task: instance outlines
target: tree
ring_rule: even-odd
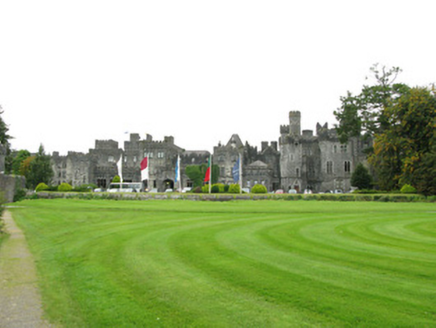
[[[9,146],[9,139],[11,139],[11,136],[6,133],[10,130],[9,129],[8,127],[2,118],[1,115],[3,112],[1,105],[0,106],[0,144],[4,145],[5,146]]]
[[[26,150],[20,150],[20,151],[12,153],[11,173],[15,175],[24,175],[21,171],[21,166],[24,160],[25,160],[31,156],[30,152]]]
[[[370,189],[372,186],[372,177],[370,174],[368,169],[361,163],[359,163],[353,173],[351,177],[351,185],[360,189]]]
[[[376,85],[372,86],[364,86],[359,95],[353,96],[351,92],[347,91],[347,96],[340,98],[342,105],[334,114],[339,123],[336,128],[339,138],[342,143],[346,143],[350,137],[360,137],[362,134],[372,136],[383,131],[389,126],[383,115],[384,110],[391,104],[395,102],[398,97],[408,92],[409,88],[406,84],[394,83],[398,75],[401,71],[398,67],[394,67],[387,69],[384,65],[380,70],[377,63],[370,69],[376,80]]]
[[[5,171],[8,175],[9,174],[11,170],[11,164],[12,162],[10,145],[9,141],[12,137],[8,134],[9,129],[7,125],[1,116],[3,113],[1,105],[0,106],[0,145],[2,145],[5,149]]]
[[[200,165],[188,165],[190,166],[186,166],[185,171],[186,174],[191,181],[192,181],[194,189],[196,187],[201,187],[203,184],[204,175],[202,173],[200,169]]]
[[[30,166],[31,162],[35,160],[35,156],[29,156],[21,162],[19,170],[19,175],[22,175],[26,177],[29,175],[30,170]]]
[[[49,185],[53,176],[53,172],[50,161],[50,156],[45,154],[44,148],[42,144],[41,144],[38,152],[34,159],[30,162],[29,166],[29,170],[25,173],[26,181],[27,188],[34,189],[41,181]]]
[[[436,127],[436,89],[417,87],[410,90],[388,106],[382,113],[383,119],[387,124],[383,131],[375,135],[374,146],[374,152],[368,159],[376,171],[380,187],[387,190],[398,188],[406,183],[416,187],[420,185],[418,189],[430,192],[434,178],[434,164],[436,137],[435,131]]]
[[[190,165],[186,167],[185,172],[188,177],[188,178],[192,181],[194,189],[196,187],[202,186],[206,172],[207,168],[207,164],[203,164],[199,165]],[[212,166],[212,179],[211,183],[213,184],[217,183],[219,176],[219,166],[214,164]]]

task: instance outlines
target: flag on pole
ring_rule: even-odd
[[[237,183],[239,182],[240,168],[240,159],[239,157],[235,164],[232,170],[233,178],[235,183]]]
[[[117,163],[118,174],[120,178],[120,182],[122,183],[123,182],[122,175],[122,156],[121,154],[119,161]]]
[[[140,164],[141,168],[141,180],[148,180],[149,178],[148,160],[148,157],[145,157],[141,162]]]
[[[176,185],[178,182],[178,188],[180,192],[181,186],[180,169],[180,156],[178,155],[176,163],[175,174],[175,181]]]
[[[209,157],[208,164],[204,180],[204,182],[209,182],[211,178],[211,157]]]

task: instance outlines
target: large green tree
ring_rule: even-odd
[[[43,145],[40,145],[39,150],[37,154],[33,160],[29,164],[29,170],[25,173],[27,187],[33,189],[40,183],[42,182],[49,185],[53,176],[53,172],[50,161],[50,156],[45,153]]]
[[[383,131],[375,135],[374,144],[374,153],[370,156],[369,161],[376,170],[380,187],[384,189],[395,189],[404,184],[409,184],[415,187],[421,192],[430,193],[432,181],[434,181],[434,160],[436,139],[435,135],[436,123],[436,104],[435,89],[421,88],[413,88],[386,107],[382,114],[382,118],[387,124]]]
[[[384,110],[398,99],[402,95],[408,92],[409,88],[406,84],[395,83],[396,78],[401,71],[398,67],[393,67],[389,69],[384,66],[380,68],[377,64],[370,69],[375,78],[376,84],[371,86],[364,85],[360,94],[354,95],[348,91],[346,96],[340,98],[341,102],[341,107],[334,112],[334,114],[338,122],[336,129],[341,142],[345,143],[351,137],[365,135],[373,136],[388,127],[388,123],[383,115]]]

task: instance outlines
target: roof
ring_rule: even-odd
[[[244,146],[238,134],[233,134],[231,138],[229,140],[226,146],[227,147],[232,146],[230,145],[235,144],[237,149]]]
[[[268,165],[263,162],[259,160],[256,161],[248,165],[250,167],[268,167]]]

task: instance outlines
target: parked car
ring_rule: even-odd
[[[340,189],[335,189],[334,193],[337,194],[341,194],[344,192]]]
[[[150,193],[157,193],[158,191],[158,189],[156,188],[154,188],[148,191]]]
[[[242,188],[242,192],[245,193],[250,193],[250,189],[248,188]]]
[[[279,189],[275,191],[275,194],[283,194],[284,192],[284,190],[283,189]]]
[[[305,189],[304,192],[304,194],[312,194],[312,190],[310,189]]]
[[[192,190],[192,188],[188,187],[186,187],[182,189],[182,193],[184,193],[188,192]]]
[[[173,192],[173,189],[171,188],[169,188],[165,190],[165,193]]]
[[[288,192],[288,194],[297,194],[297,190],[295,189],[289,189]]]

